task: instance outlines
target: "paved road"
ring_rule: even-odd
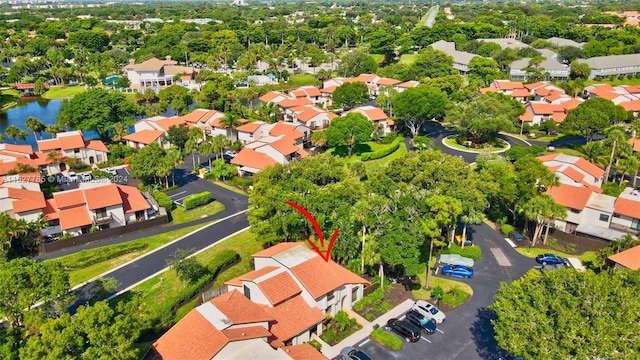
[[[431,28],[432,26],[439,9],[439,5],[436,5],[434,9],[431,12],[425,23],[426,26]]]

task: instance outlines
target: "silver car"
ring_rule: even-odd
[[[361,351],[353,347],[347,347],[341,351],[341,355],[344,360],[371,360],[371,358],[367,355]]]

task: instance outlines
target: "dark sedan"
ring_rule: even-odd
[[[421,333],[421,329],[407,321],[403,321],[398,319],[393,318],[388,320],[386,327],[400,335],[404,338],[411,342],[415,342],[419,341]]]
[[[406,319],[413,324],[425,330],[429,334],[434,334],[438,326],[434,322],[418,312],[414,310],[410,310],[406,315]]]
[[[565,259],[560,257],[553,254],[541,254],[537,256],[536,257],[536,262],[537,262],[544,265],[551,264],[566,264],[566,260]]]

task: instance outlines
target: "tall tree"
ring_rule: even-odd
[[[193,98],[186,87],[179,85],[172,85],[161,90],[158,94],[158,98],[168,107],[174,110],[175,114],[177,115],[185,113],[188,109],[189,105],[193,102]]]
[[[17,144],[17,138],[20,134],[21,129],[14,125],[10,125],[5,129],[4,134],[7,138],[12,138],[14,142],[14,144]]]
[[[416,136],[426,121],[434,119],[441,119],[444,115],[448,100],[446,94],[435,88],[419,86],[419,87],[408,89],[397,95],[393,102],[394,110],[397,116],[402,119],[404,125],[410,129],[413,138]]]
[[[128,126],[132,125],[134,121],[133,116],[135,112],[135,104],[128,101],[122,93],[115,91],[109,91],[99,88],[95,88],[79,94],[70,100],[63,103],[58,119],[59,124],[75,129],[83,130],[87,131],[92,130],[97,132],[103,141],[109,141],[109,132],[116,124],[121,123]]]
[[[594,135],[606,128],[615,123],[622,122],[627,119],[627,114],[621,106],[613,104],[611,101],[600,97],[596,97],[585,101],[573,109],[569,111],[566,118],[560,125],[561,130],[567,132],[576,132],[583,136],[590,142]]]
[[[341,85],[336,88],[333,94],[333,98],[334,102],[340,105],[344,106],[348,108],[352,108],[369,100],[369,94],[367,86],[365,83],[357,82],[348,82]]]
[[[183,149],[187,140],[189,140],[189,128],[185,125],[182,124],[178,126],[174,125],[170,126],[167,132],[165,136],[164,134],[164,139],[179,150]]]
[[[346,146],[348,150],[348,157],[351,157],[353,148],[357,144],[369,140],[374,129],[372,122],[363,115],[356,113],[349,113],[344,116],[334,119],[330,124],[326,131],[327,143],[329,147]]]
[[[377,70],[378,66],[377,62],[369,55],[364,51],[358,48],[357,50],[349,52],[342,58],[338,70],[338,74],[345,77],[354,77],[366,73],[373,73]]]
[[[236,128],[241,125],[239,118],[233,111],[227,111],[224,117],[220,119],[221,125],[230,130],[231,140],[234,143],[237,139],[237,133]]]

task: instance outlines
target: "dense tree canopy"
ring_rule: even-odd
[[[342,146],[346,146],[348,150],[348,156],[351,157],[353,148],[356,144],[364,142],[370,139],[374,129],[373,123],[362,114],[352,112],[340,117],[332,120],[326,131],[327,144],[331,147]]]
[[[543,273],[533,269],[523,277],[507,285],[503,283],[491,308],[497,313],[497,319],[493,321],[497,341],[501,348],[515,355],[533,359],[605,358],[613,356],[628,359],[635,358],[640,351],[638,335],[640,331],[640,316],[636,310],[640,305],[636,290],[640,285],[640,273],[636,271],[616,270],[596,274],[590,271],[582,272],[571,269],[560,269]]]
[[[402,119],[404,123],[411,131],[414,138],[425,122],[430,120],[443,118],[448,100],[446,94],[436,88],[423,86],[415,87],[404,91],[395,97],[393,101],[393,109],[397,116]]]
[[[367,86],[365,83],[357,82],[347,82],[337,87],[334,92],[332,96],[335,103],[341,105],[351,108],[363,103],[369,100],[369,94]]]
[[[623,121],[627,119],[627,115],[624,108],[604,98],[596,97],[585,101],[573,109],[569,111],[564,121],[560,124],[560,128],[564,131],[571,132],[575,132],[587,138],[587,143],[595,135],[611,125]]]

